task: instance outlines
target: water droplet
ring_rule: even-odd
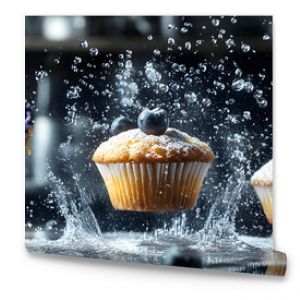
[[[225,69],[224,65],[223,64],[219,64],[217,69],[218,69],[219,72],[223,72]]]
[[[163,84],[159,84],[159,88],[162,93],[167,93],[169,89],[169,87],[167,85]]]
[[[127,59],[131,59],[132,57],[132,50],[126,50],[126,57]]]
[[[172,46],[175,45],[175,40],[172,38],[168,38],[168,45]]]
[[[236,76],[241,77],[242,75],[242,70],[239,68],[237,68],[234,73],[235,73]]]
[[[188,77],[187,77],[183,80],[187,83],[186,84],[190,85],[192,82],[193,81],[192,78]]]
[[[96,48],[90,48],[89,52],[92,57],[96,57],[99,53],[99,50]]]
[[[205,64],[201,63],[199,64],[198,65],[199,69],[201,72],[205,72],[207,70],[207,66]]]
[[[216,86],[218,89],[223,90],[225,89],[225,84],[219,81],[214,80],[216,81],[213,82],[214,86]]]
[[[180,87],[178,84],[172,84],[171,86],[171,90],[174,91],[178,91]]]
[[[56,64],[60,64],[60,59],[59,58],[55,58],[54,61]]]
[[[75,99],[80,98],[80,92],[83,90],[78,86],[71,86],[67,91],[66,95],[67,99]]]
[[[266,76],[265,74],[259,73],[258,76],[262,79],[260,80],[264,80]]]
[[[83,48],[88,48],[88,42],[85,40],[81,40],[80,43],[80,47]]]
[[[196,40],[196,46],[200,46],[203,42],[203,40]]]
[[[187,117],[188,116],[188,112],[184,110],[180,110],[180,112],[183,117]]]
[[[263,40],[269,40],[271,37],[267,34],[266,33],[263,37]]]
[[[197,101],[197,95],[193,92],[186,92],[184,95],[184,99],[189,103],[193,103]]]
[[[65,85],[68,85],[69,84],[69,80],[65,79],[63,80],[65,81],[63,81]]]
[[[207,98],[203,98],[202,100],[202,104],[206,107],[207,107],[211,106],[211,102],[212,104],[211,99]]]
[[[243,90],[244,86],[244,80],[242,79],[235,79],[232,81],[232,85],[231,86],[232,90],[238,92]]]
[[[73,61],[75,65],[80,64],[82,62],[82,58],[77,56],[75,56],[74,61]]]
[[[191,48],[191,43],[190,42],[186,42],[185,44],[185,48],[188,50],[192,49]]]
[[[233,105],[235,103],[235,99],[233,98],[231,98],[226,101],[224,102],[228,105]]]
[[[179,70],[184,73],[187,71],[187,67],[183,64],[180,64],[179,66]]]
[[[184,26],[187,27],[193,27],[192,23],[188,22],[184,22]]]
[[[178,72],[180,71],[179,64],[175,63],[173,63],[171,67],[173,70],[173,71]]]
[[[220,22],[220,20],[216,18],[213,18],[211,21],[213,26],[219,26]]]
[[[256,99],[256,101],[257,105],[261,108],[263,108],[267,107],[268,103],[267,100],[263,98],[258,98],[260,99]]]
[[[250,111],[244,111],[243,114],[243,118],[246,120],[251,120],[251,115]]]
[[[131,60],[127,60],[125,63],[125,68],[128,69],[132,69],[133,65],[132,66],[132,61]]]
[[[233,38],[228,38],[230,39],[225,40],[225,43],[228,49],[232,48],[232,47],[236,46],[235,41],[234,42]]]
[[[154,55],[159,56],[161,54],[160,50],[156,49],[153,51],[153,53]]]
[[[38,81],[42,80],[46,77],[48,77],[48,73],[47,72],[43,70],[38,70],[40,71],[35,71],[35,77],[36,81]]]
[[[245,81],[244,84],[244,89],[247,93],[251,93],[252,92],[254,88],[253,84],[249,81]]]
[[[249,52],[251,48],[249,44],[242,43],[241,48],[241,50],[245,53]]]
[[[188,28],[186,27],[182,27],[180,31],[182,32],[180,33],[186,34],[188,32]]]
[[[234,24],[238,23],[237,22],[237,19],[234,17],[231,18],[231,23]]]
[[[258,100],[262,97],[263,93],[263,91],[259,89],[256,89],[253,96],[256,100]]]
[[[148,35],[147,38],[148,40],[152,40],[153,38],[153,36],[152,35]]]

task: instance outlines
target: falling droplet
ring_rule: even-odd
[[[267,100],[263,98],[258,98],[260,99],[256,99],[256,101],[257,105],[261,108],[263,108],[267,107],[268,103]]]
[[[85,40],[81,40],[80,43],[80,47],[83,48],[88,48],[88,42]]]
[[[247,44],[243,43],[241,46],[241,50],[245,53],[249,52],[251,48],[249,44]]]
[[[187,71],[187,67],[183,64],[180,64],[179,66],[179,70],[184,73]]]
[[[152,35],[148,35],[147,38],[149,41],[153,39],[153,36]]]
[[[180,31],[182,32],[180,33],[186,34],[188,32],[188,28],[186,27],[182,27]]]
[[[253,84],[249,81],[245,81],[244,84],[244,89],[247,93],[251,93],[252,92],[254,88]]]
[[[206,107],[207,107],[211,106],[211,102],[212,103],[210,99],[208,98],[203,98],[202,100],[202,104]]]
[[[219,26],[220,22],[220,20],[216,18],[213,18],[211,21],[213,26],[217,26],[215,27]]]
[[[35,71],[35,77],[36,81],[38,81],[42,80],[46,77],[48,77],[48,73],[47,72],[43,70],[38,70],[40,71]]]
[[[153,53],[154,55],[159,56],[161,54],[160,50],[156,49],[153,51]]]
[[[159,90],[163,93],[167,93],[168,92],[169,88],[167,85],[163,84],[159,84]]]
[[[67,99],[76,99],[81,97],[80,92],[83,90],[78,86],[71,86],[67,91],[66,95]]]
[[[235,79],[232,81],[232,85],[231,86],[232,90],[238,92],[243,90],[244,86],[244,80],[242,79]]]
[[[263,93],[263,91],[259,89],[256,89],[253,96],[256,100],[258,100],[262,97]]]
[[[180,71],[179,64],[175,63],[173,63],[171,67],[173,70],[173,71],[178,72]]]
[[[231,23],[234,24],[238,23],[237,22],[237,19],[234,17],[231,18]]]
[[[99,50],[96,48],[90,48],[89,52],[92,57],[96,57],[99,53]]]
[[[266,33],[263,37],[263,40],[269,40],[270,38],[271,37],[267,34]]]
[[[82,62],[82,58],[77,56],[75,56],[74,61],[73,61],[75,65],[80,64]]]
[[[186,42],[185,44],[185,48],[188,50],[191,50],[191,43],[190,42]]]
[[[172,38],[168,38],[168,44],[171,46],[175,45],[175,40]]]
[[[228,49],[229,49],[235,46],[236,45],[234,40],[232,39],[234,38],[230,38],[226,40],[225,43]]]
[[[189,103],[193,103],[197,101],[197,95],[193,92],[186,92],[184,95],[184,99]]]
[[[199,69],[201,72],[205,72],[207,69],[206,65],[201,63],[199,64],[198,65]]]
[[[244,111],[243,114],[243,118],[246,120],[251,120],[251,115],[250,111]]]

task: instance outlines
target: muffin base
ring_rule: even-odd
[[[193,207],[198,199],[204,178],[211,163],[191,162],[173,162],[171,163],[124,163],[96,164],[103,178],[108,191],[111,202],[114,208],[121,210],[158,212],[159,211],[176,211],[189,209]]]
[[[272,186],[254,186],[255,190],[259,198],[264,212],[267,219],[270,224],[272,224],[272,214],[273,216],[272,209]]]

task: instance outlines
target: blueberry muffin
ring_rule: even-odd
[[[148,110],[141,113],[138,120],[139,128],[126,130],[132,122],[123,117],[116,123],[111,125],[111,132],[117,134],[101,144],[95,152],[92,159],[96,164],[103,178],[109,194],[111,202],[114,208],[122,210],[141,211],[176,211],[185,210],[193,207],[199,197],[201,187],[205,176],[214,158],[214,154],[211,148],[205,143],[194,137],[173,128],[168,128],[168,119],[164,110],[157,109],[152,111]],[[120,129],[121,125],[125,123],[125,132]]]

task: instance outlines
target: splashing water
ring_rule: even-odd
[[[228,183],[224,190],[220,188],[217,198],[215,199],[203,228],[198,231],[193,230],[189,223],[185,211],[173,219],[171,225],[165,223],[162,228],[158,228],[150,232],[137,233],[129,232],[114,232],[102,233],[99,227],[94,214],[89,204],[95,201],[92,194],[87,193],[85,186],[81,184],[81,175],[72,170],[72,189],[68,188],[62,180],[49,171],[48,179],[52,188],[51,199],[56,202],[66,222],[62,237],[54,241],[48,241],[39,229],[33,239],[27,239],[26,246],[30,251],[65,254],[116,260],[126,260],[161,264],[166,262],[169,251],[175,247],[189,249],[198,253],[237,253],[241,251],[249,252],[272,249],[272,240],[268,238],[249,238],[241,236],[235,231],[235,219],[241,197],[243,187],[248,184],[242,164],[246,159],[241,151],[237,149],[232,154],[233,163],[231,167],[236,172],[228,179]],[[228,143],[232,149],[242,144],[242,137],[237,135],[228,138]],[[200,214],[198,209],[195,214]]]

